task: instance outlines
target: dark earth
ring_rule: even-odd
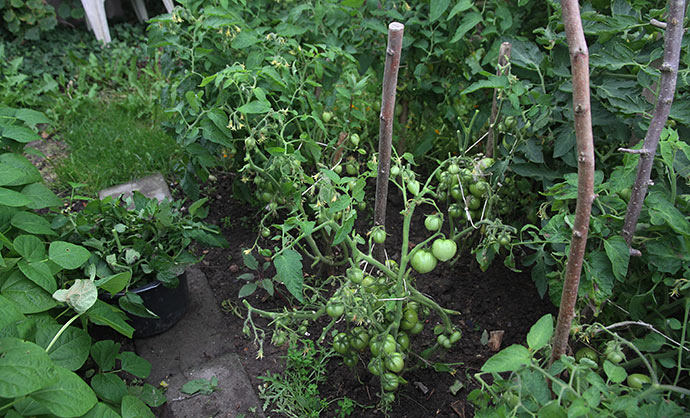
[[[513,344],[524,344],[527,331],[542,315],[557,311],[551,302],[540,298],[526,268],[521,274],[507,269],[498,257],[486,273],[480,270],[472,254],[467,253],[454,267],[441,262],[433,272],[418,277],[416,284],[419,290],[435,299],[441,306],[461,312],[461,317],[451,317],[462,330],[463,336],[449,351],[434,354],[431,361],[449,364],[451,372],[436,372],[430,367],[413,370],[403,374],[409,384],[400,386],[390,417],[474,417],[473,407],[466,399],[468,394],[478,386],[472,377],[494,352],[485,341],[492,331],[504,331],[501,348]],[[263,360],[256,360],[257,346],[242,333],[244,319],[237,316],[237,308],[246,317],[246,311],[238,298],[238,293],[245,281],[236,278],[247,271],[242,261],[242,250],[253,246],[263,209],[246,205],[232,199],[232,176],[220,173],[207,191],[209,197],[207,221],[220,226],[230,245],[227,249],[204,250],[204,258],[200,265],[214,291],[218,304],[224,307],[238,352],[255,388],[263,383],[258,376],[283,371],[288,344],[278,347],[270,344],[271,327],[267,326]],[[362,405],[373,406],[378,402],[379,382],[366,371],[366,364],[360,362],[354,371],[343,364],[340,358],[334,357],[328,364],[327,380],[319,385],[321,399],[332,400],[346,396]],[[386,242],[388,254],[395,259],[395,250],[401,230],[401,199],[393,195],[388,201],[387,228],[389,238]],[[264,310],[282,309],[289,300],[277,293],[288,294],[284,287],[277,285],[274,298],[261,289],[247,298],[253,306]],[[421,334],[412,337],[411,345],[419,352],[435,343],[433,329],[438,319],[432,314]],[[418,213],[419,220],[413,219],[412,243],[422,240],[426,231],[423,226],[423,213]],[[358,409],[350,416],[363,417],[380,417],[384,414],[374,408]],[[327,321],[323,319],[311,325],[306,335],[317,338]],[[370,229],[372,215],[370,208],[358,226],[362,232]],[[333,402],[324,416],[336,416],[337,402]],[[463,387],[454,395],[450,389],[458,381]],[[269,322],[260,318],[255,324],[265,326]],[[267,415],[280,418],[268,408]]]

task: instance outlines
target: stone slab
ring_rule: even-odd
[[[188,310],[184,317],[170,329],[159,335],[147,338],[135,339],[136,353],[152,362],[152,371],[148,381],[155,386],[168,377],[179,374],[191,367],[198,365],[204,361],[218,357],[235,349],[234,345],[225,324],[226,319],[218,307],[214,296],[204,274],[197,268],[192,267],[187,270],[187,277],[190,295]]]
[[[236,353],[228,353],[222,356],[186,370],[181,374],[175,376],[168,381],[169,386],[167,392],[168,402],[164,418],[198,418],[202,417],[225,418],[235,418],[241,416],[248,418],[264,418],[260,402],[254,391],[243,367]],[[217,390],[209,395],[188,395],[180,392],[180,388],[187,382],[194,379],[203,379],[208,380],[217,377],[218,383]]]
[[[130,197],[134,191],[138,191],[149,198],[156,198],[160,201],[167,199],[172,201],[172,196],[166,181],[160,173],[156,173],[152,175],[126,183],[110,187],[99,192],[99,199],[103,199],[108,196],[111,196],[116,198],[123,194],[126,197]]]

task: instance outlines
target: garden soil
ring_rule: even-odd
[[[462,331],[463,337],[450,350],[432,355],[431,362],[448,364],[446,371],[437,372],[432,367],[420,368],[405,373],[404,378],[410,383],[401,386],[389,416],[402,418],[455,417],[474,417],[472,405],[466,400],[468,393],[478,386],[472,377],[494,352],[488,339],[494,334],[503,334],[500,347],[524,343],[528,330],[542,315],[557,311],[550,301],[540,298],[527,270],[517,273],[505,268],[498,257],[486,273],[480,270],[472,255],[468,253],[454,267],[442,262],[433,272],[418,277],[416,283],[419,290],[435,299],[442,306],[462,313],[452,318]],[[242,262],[242,250],[253,246],[262,210],[232,200],[231,176],[218,174],[218,180],[208,188],[209,222],[219,225],[230,244],[229,248],[204,250],[204,258],[200,266],[225,313],[232,339],[242,362],[255,388],[265,383],[258,378],[268,372],[279,373],[284,369],[287,344],[277,347],[270,344],[271,328],[266,320],[258,319],[254,322],[267,330],[262,359],[257,359],[257,345],[243,334],[245,310],[237,295],[244,282],[236,277],[249,271]],[[379,382],[366,371],[366,364],[359,363],[354,370],[347,367],[336,356],[328,364],[328,379],[319,385],[319,391],[322,399],[333,400],[347,396],[362,405],[373,406],[378,401]],[[402,201],[393,195],[389,200],[387,218],[388,239],[386,243],[389,256],[396,259],[395,247],[400,248]],[[255,307],[268,310],[290,307],[285,290],[278,285],[276,295],[272,297],[260,289],[246,299]],[[435,343],[433,331],[438,319],[432,314],[421,334],[412,337],[412,345],[419,352]],[[411,243],[424,240],[423,213],[411,223],[419,227],[411,232]],[[310,326],[305,338],[317,338],[327,322],[325,318]],[[352,417],[380,417],[385,415],[374,408],[354,410]],[[360,231],[367,231],[371,224],[372,213],[358,219]],[[337,402],[333,402],[324,417],[336,416]],[[274,418],[283,416],[268,409],[266,415]],[[273,248],[273,242],[260,242],[264,247]]]

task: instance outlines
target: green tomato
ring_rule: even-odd
[[[619,364],[620,362],[624,360],[625,356],[622,352],[618,350],[619,351],[611,351],[606,354],[606,358],[610,361],[615,364]]]
[[[481,181],[474,183],[470,184],[469,188],[470,194],[471,194],[476,197],[480,198],[485,196],[488,192],[489,188],[488,183],[487,183],[483,181]]]
[[[373,357],[370,361],[367,368],[372,375],[379,376],[383,373],[385,372],[385,367],[383,362],[380,358],[376,357]]]
[[[459,185],[455,185],[450,189],[450,193],[451,197],[457,201],[461,201],[463,195],[461,187]]]
[[[583,347],[577,351],[575,355],[575,359],[579,362],[584,358],[586,358],[593,361],[593,362],[598,363],[599,357],[598,359],[598,355],[596,351],[588,347]]]
[[[365,288],[365,289],[369,289],[373,287],[376,283],[376,281],[372,276],[368,275],[366,275],[361,282],[361,286]]]
[[[456,254],[457,250],[457,244],[453,240],[447,239],[436,239],[432,245],[432,252],[434,257],[439,260],[443,262],[450,260]]]
[[[360,138],[358,134],[356,133],[354,133],[350,135],[349,139],[353,146],[356,147],[357,147],[360,142]]]
[[[437,260],[431,252],[425,249],[423,249],[416,252],[413,256],[410,262],[412,266],[418,273],[423,274],[430,272],[436,267]]]
[[[424,326],[422,322],[418,322],[413,328],[409,330],[409,333],[413,335],[416,335],[422,332]]]
[[[377,357],[381,354],[390,354],[396,351],[396,342],[392,335],[388,334],[384,337],[380,335],[370,340],[369,345],[370,350],[373,356]]]
[[[412,180],[407,183],[407,188],[410,193],[414,196],[418,195],[420,191],[420,183],[416,180]]]
[[[406,333],[401,331],[402,332],[399,332],[396,339],[399,349],[403,351],[407,351],[410,345],[410,341],[409,337]],[[415,326],[417,325],[416,323]]]
[[[399,379],[396,374],[389,372],[385,372],[381,377],[381,384],[384,391],[390,392],[394,391],[398,388],[399,384]]]
[[[404,359],[402,354],[398,352],[393,352],[386,357],[384,362],[387,369],[394,373],[398,373],[402,371],[404,367]]]
[[[342,172],[342,165],[339,164],[333,168],[333,170],[336,174],[340,175]]]
[[[336,352],[342,355],[347,354],[350,350],[350,346],[347,334],[341,332],[334,337],[333,343],[333,347]]]
[[[262,237],[267,238],[271,235],[270,230],[267,228],[262,228],[261,233]]]
[[[483,170],[485,170],[490,167],[494,164],[494,159],[492,158],[484,158],[479,161],[478,166]]]
[[[509,116],[505,118],[504,123],[506,129],[510,131],[511,130],[516,126],[517,122],[514,117],[510,116]]]
[[[445,335],[441,334],[437,337],[437,343],[441,346],[447,349],[449,349],[453,346],[452,345],[449,338]]]
[[[430,215],[425,218],[424,224],[426,229],[431,232],[435,232],[441,229],[442,225],[442,221],[440,217],[437,215]]]
[[[286,340],[286,337],[284,333],[280,331],[277,331],[273,333],[272,343],[276,346],[280,346],[284,344]]]
[[[471,210],[475,210],[479,209],[482,205],[482,200],[478,197],[471,195],[467,201],[468,208]]]
[[[346,366],[350,368],[354,368],[356,366],[357,362],[357,356],[353,354],[351,354],[343,356],[343,362]]]
[[[364,277],[364,273],[361,269],[354,267],[350,267],[347,271],[347,276],[349,280],[353,283],[357,284],[362,283],[362,281]]]
[[[349,337],[349,342],[351,347],[358,351],[366,348],[369,342],[369,334],[364,328],[360,327],[354,327]]]
[[[457,203],[454,203],[450,205],[448,209],[450,217],[457,219],[462,217],[464,213],[462,206]]]
[[[644,374],[636,373],[628,375],[627,380],[628,386],[636,389],[640,389],[646,384],[651,384],[651,378]]]
[[[321,116],[322,121],[326,123],[329,123],[331,120],[333,116],[333,114],[332,113],[328,111],[324,111]]]
[[[511,239],[510,235],[507,233],[500,233],[498,237],[498,243],[502,246],[506,247],[506,246],[510,245]]]
[[[403,311],[403,315],[400,324],[400,328],[407,331],[412,329],[418,322],[418,315],[416,311],[408,308]]]
[[[346,171],[347,174],[353,176],[357,175],[359,170],[358,164],[354,161],[349,161],[351,162],[346,163],[345,167]]]
[[[460,169],[458,165],[454,163],[453,163],[449,165],[447,170],[451,175],[455,175],[460,173]]]
[[[372,237],[375,243],[379,244],[383,244],[385,242],[386,238],[386,233],[384,229],[380,227],[376,227],[372,232]]]
[[[400,168],[398,165],[394,165],[390,167],[390,175],[393,177],[397,177],[400,173]]]
[[[339,318],[344,313],[345,305],[341,300],[337,300],[332,298],[326,305],[326,312],[330,317],[335,318]]]
[[[449,337],[449,341],[452,343],[455,343],[460,340],[460,339],[462,335],[461,331],[457,330],[454,330]]]

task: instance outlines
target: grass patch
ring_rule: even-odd
[[[79,193],[92,195],[104,188],[132,180],[159,171],[165,176],[171,173],[181,151],[176,142],[161,129],[159,117],[152,120],[137,119],[132,111],[116,102],[93,100],[87,100],[80,105],[76,112],[71,112],[61,124],[60,137],[69,145],[69,154],[55,164],[56,186],[62,190],[71,190],[70,182],[86,184]]]

